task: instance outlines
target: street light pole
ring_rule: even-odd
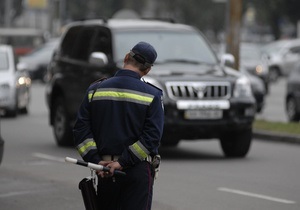
[[[241,20],[242,8],[242,0],[228,0],[227,5],[227,15],[228,15],[227,19],[227,23],[226,31],[227,29],[226,38],[226,53],[230,53],[234,56],[235,60],[234,68],[238,70],[239,68],[239,57],[240,37]]]

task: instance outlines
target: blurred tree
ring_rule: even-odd
[[[13,25],[14,20],[19,16],[22,14],[23,10],[23,4],[22,6],[23,0],[0,0],[0,26],[3,26],[4,24],[5,19],[5,15],[7,11],[5,11],[6,5],[5,7],[6,1],[12,1],[12,11],[10,11],[10,16],[11,20],[10,21]]]
[[[70,0],[66,0],[66,9],[64,12],[65,23],[75,20],[84,19],[99,18],[103,17],[110,18],[118,11],[121,9],[131,9],[142,15],[143,11],[148,9],[147,8],[149,1],[156,5],[154,14],[161,18],[172,18],[179,22],[185,23],[196,26],[208,35],[212,40],[217,38],[215,36],[225,31],[226,21],[226,3],[217,3],[213,0],[157,0],[146,0],[142,1],[138,0],[78,0],[74,1]],[[260,26],[270,26],[275,38],[278,39],[281,37],[280,22],[283,18],[288,18],[295,27],[300,19],[300,13],[298,12],[300,7],[300,0],[243,0],[244,12],[250,3],[256,9],[257,21]],[[0,0],[0,26],[4,26],[5,12],[5,1],[12,1],[11,22],[21,15],[23,11],[24,0]]]
[[[226,3],[217,3],[212,0],[184,0],[163,0],[157,1],[157,0],[152,4],[156,4],[155,11],[156,17],[163,18],[171,18],[179,22],[190,24],[195,26],[203,31],[213,41],[218,39],[215,37],[225,30],[226,24],[226,13],[227,8]],[[280,23],[283,17],[287,17],[295,26],[300,17],[300,13],[297,11],[300,6],[300,0],[243,0],[243,7],[245,12],[250,3],[256,10],[257,19],[259,26],[270,26],[275,39],[281,38]],[[113,15],[113,14],[122,9],[132,9],[140,15],[147,5],[147,1],[133,0],[104,0],[100,1],[94,0],[81,0],[73,1],[67,0],[67,18],[72,21],[73,20],[97,18],[105,17],[110,19]],[[17,2],[22,0],[13,0]],[[1,3],[5,0],[0,0]]]
[[[216,3],[212,0],[184,0],[186,1],[178,0],[161,0],[159,5],[164,5],[159,8],[161,10],[159,14],[164,14],[167,10],[167,14],[174,14],[173,18],[181,21],[195,26],[205,32],[212,31],[215,35],[224,30],[226,21],[226,3]],[[257,10],[257,19],[259,26],[270,26],[272,34],[274,35],[275,39],[281,38],[282,32],[280,28],[280,24],[283,18],[286,18],[292,22],[295,27],[300,19],[300,15],[299,11],[300,5],[300,0],[243,0],[243,7],[245,12],[250,3]]]
[[[244,6],[246,7],[249,3],[253,4],[257,11],[257,18],[260,22],[262,24],[271,26],[272,32],[274,35],[275,39],[280,39],[282,35],[282,31],[280,29],[280,23],[283,18],[287,18],[296,28],[297,24],[297,23],[300,19],[300,15],[299,11],[300,5],[300,1],[298,0],[248,0],[244,0]],[[296,35],[295,33],[294,36]]]
[[[76,1],[68,1],[68,7],[67,5],[69,12],[68,17],[72,20],[85,19],[100,18],[104,17],[106,18],[110,18],[114,15],[113,14],[120,10],[125,8],[134,10],[135,11],[139,13],[140,9],[144,7],[145,3],[144,1],[136,0],[104,0],[100,1],[94,0],[78,0]]]
[[[300,20],[300,14],[299,10],[300,6],[300,1],[298,0],[285,0],[284,3],[285,1],[286,9],[286,15],[287,13],[290,19],[293,24],[297,25],[299,20]]]
[[[157,13],[161,16],[165,16],[166,14],[171,18],[175,19],[176,21],[186,23],[194,26],[198,28],[204,32],[211,41],[216,41],[217,35],[221,32],[225,30],[226,20],[226,4],[222,3],[215,3],[211,0],[184,0],[186,1],[178,0],[164,0],[160,2],[160,7],[158,8],[161,12]]]
[[[259,24],[264,25],[269,25],[271,28],[273,36],[274,34],[275,39],[279,39],[281,37],[281,33],[279,25],[280,19],[285,15],[286,11],[286,0],[263,0],[265,1],[257,0],[244,0],[244,8],[246,8],[249,4],[250,3],[253,5],[257,12],[257,20],[259,20]]]

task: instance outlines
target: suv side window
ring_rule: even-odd
[[[66,35],[65,36],[61,45],[61,52],[63,57],[71,57],[72,52],[72,48],[73,44],[71,43],[75,43],[75,41],[82,27],[81,26],[77,26],[77,27],[70,28]]]
[[[77,26],[70,29],[69,30],[63,41],[62,46],[62,56],[65,57],[82,61],[87,61],[90,53],[90,42],[92,41],[95,34],[95,28],[90,26],[88,27],[81,27]]]
[[[108,28],[100,27],[99,27],[96,34],[95,39],[91,46],[92,46],[91,52],[102,52],[106,54],[108,58],[109,62],[113,60],[112,53],[112,42],[110,30]]]
[[[300,47],[298,46],[296,47],[294,47],[290,49],[290,52],[294,54],[300,54]]]

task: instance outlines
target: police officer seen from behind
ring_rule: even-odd
[[[119,70],[113,77],[100,81],[94,83],[89,87],[78,112],[77,120],[74,127],[74,133],[75,143],[78,151],[85,161],[103,165],[110,168],[110,173],[98,172],[99,177],[98,192],[98,198],[101,209],[109,210],[113,209],[132,210],[147,210],[151,209],[152,199],[154,170],[150,163],[152,158],[158,154],[158,149],[163,131],[164,115],[162,101],[162,91],[154,86],[142,81],[141,77],[147,75],[156,59],[157,55],[156,51],[149,43],[143,42],[139,42],[125,55],[123,69]],[[112,176],[115,169],[126,171],[126,176]]]

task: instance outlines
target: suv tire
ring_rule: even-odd
[[[26,106],[22,108],[18,111],[22,114],[28,114],[28,107]]]
[[[6,110],[5,116],[6,115],[7,117],[11,117],[13,118],[17,117],[18,113],[18,97],[16,93],[15,98],[15,103],[12,109],[10,109]]]
[[[247,129],[247,130],[232,132],[234,133],[227,133],[223,136],[220,139],[221,146],[223,151],[224,155],[228,157],[245,157],[247,154],[250,148],[252,139],[252,129]]]
[[[58,97],[54,102],[53,115],[53,131],[56,138],[56,143],[60,146],[72,146],[73,144],[72,134],[72,130],[68,122],[69,122],[67,114],[65,105],[62,97]]]
[[[297,104],[295,98],[291,97],[290,96],[287,100],[286,107],[287,115],[290,122],[296,122],[300,120],[300,113],[297,112]]]
[[[168,134],[164,133],[161,141],[161,145],[164,147],[176,147],[179,143],[181,139],[179,138],[178,137],[178,136],[172,134]]]

